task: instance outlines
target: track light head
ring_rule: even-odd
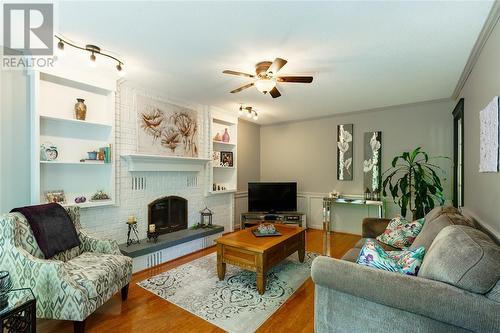
[[[91,61],[89,62],[91,67],[96,67],[96,57],[94,53],[92,52],[89,59]]]
[[[58,45],[58,49],[62,51],[64,50],[64,44],[62,40],[59,40]]]

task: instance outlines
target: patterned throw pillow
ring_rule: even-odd
[[[425,247],[420,247],[415,250],[395,251],[386,252],[381,246],[371,239],[367,239],[364,246],[361,250],[356,262],[359,264],[374,268],[409,275],[417,275],[419,269],[422,263],[425,252]]]
[[[422,229],[425,219],[423,218],[416,220],[412,222],[408,222],[405,218],[400,217],[396,217],[391,220],[383,234],[379,235],[376,239],[381,242],[396,248],[405,249],[411,245],[415,239]]]

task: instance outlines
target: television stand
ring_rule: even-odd
[[[255,212],[247,212],[241,214],[241,230],[251,226],[257,225],[263,222],[277,223],[284,224],[292,224],[297,225],[301,227],[306,227],[306,217],[305,213],[299,212],[281,212],[277,213]]]

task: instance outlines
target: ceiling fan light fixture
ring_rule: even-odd
[[[271,78],[259,78],[255,83],[255,87],[261,92],[265,94],[272,90],[276,85],[276,83],[275,79]]]

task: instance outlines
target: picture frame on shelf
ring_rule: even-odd
[[[47,203],[54,203],[65,204],[66,202],[65,194],[63,190],[54,190],[50,191],[46,191],[45,193],[45,196]]]
[[[220,155],[221,166],[226,167],[232,167],[234,166],[233,153],[234,152],[226,151],[222,151],[224,152],[220,152],[221,157]]]
[[[212,157],[213,161],[213,165],[216,166],[222,166],[221,153],[220,151],[213,151]]]

